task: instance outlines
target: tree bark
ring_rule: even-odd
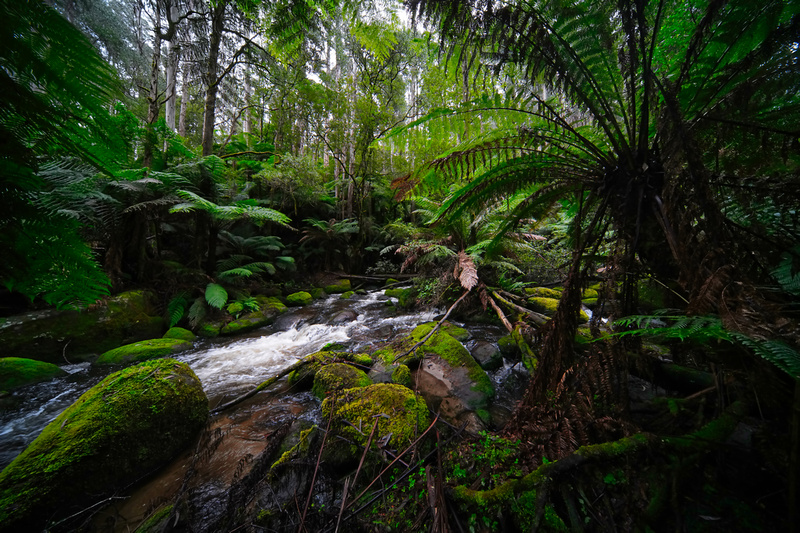
[[[207,156],[213,153],[214,134],[217,98],[219,86],[219,81],[217,74],[221,41],[225,18],[225,11],[227,2],[223,0],[218,2],[212,10],[211,31],[209,42],[209,52],[204,79],[206,86],[206,95],[205,99],[202,142],[202,155]]]

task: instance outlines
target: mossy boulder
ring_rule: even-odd
[[[464,328],[455,325],[446,321],[440,326],[439,330],[444,332],[448,334],[457,340],[463,342],[469,339],[470,333]]]
[[[0,391],[9,391],[22,386],[52,379],[60,376],[67,375],[65,371],[56,365],[50,363],[23,358],[13,357],[0,358]]]
[[[353,291],[346,291],[340,295],[340,299],[351,299],[355,294],[355,292]]]
[[[319,370],[324,366],[337,363],[349,363],[357,367],[368,368],[372,365],[372,358],[366,354],[356,354],[348,352],[325,351],[321,351],[308,355],[303,358],[304,364],[300,367],[290,373],[287,378],[289,384],[310,387],[314,381],[314,377]]]
[[[24,354],[28,358],[55,363],[63,362],[65,355],[70,362],[89,360],[98,354],[116,347],[136,341],[160,336],[164,330],[164,320],[158,313],[155,296],[150,291],[138,290],[119,294],[86,310],[51,310],[37,311],[11,317],[0,323],[0,343],[6,353]]]
[[[183,341],[194,342],[196,339],[196,335],[189,330],[179,327],[171,327],[161,338],[185,340]]]
[[[83,395],[44,429],[40,435],[0,474],[0,532],[40,531],[48,527],[48,521],[56,522],[126,486],[163,465],[188,445],[202,428],[208,416],[208,402],[198,378],[186,364],[170,359],[162,359],[141,364],[110,375]]]
[[[372,381],[364,371],[346,363],[332,363],[321,367],[315,374],[312,389],[313,394],[319,398],[323,399],[330,394],[334,392],[352,388],[365,387],[372,384]]]
[[[293,293],[286,296],[286,305],[291,307],[296,306],[304,306],[310,304],[313,300],[313,296],[309,292],[303,291],[300,291]]]
[[[327,398],[322,405],[323,416],[326,420],[332,414],[332,430],[334,434],[342,436],[345,440],[328,438],[329,444],[325,458],[334,463],[344,463],[358,461],[374,422],[379,421],[372,442],[386,441],[386,447],[402,452],[430,423],[430,415],[425,400],[408,388],[400,385],[381,383],[362,388],[348,389],[341,395]],[[356,444],[351,446],[347,440]]]
[[[517,343],[513,336],[509,334],[499,338],[497,342],[498,342],[498,347],[502,355],[511,358],[519,356],[521,352]]]
[[[277,297],[257,296],[256,299],[259,305],[259,310],[252,312],[219,327],[218,334],[223,335],[231,335],[248,331],[262,327],[273,323],[278,316],[288,310],[287,306]],[[213,337],[213,334],[207,336],[202,328],[198,333],[205,336]],[[213,323],[211,323],[212,329],[209,329],[209,333],[213,333]]]
[[[351,283],[349,279],[341,279],[333,283],[325,286],[324,289],[327,294],[340,294],[352,290]]]
[[[320,288],[314,288],[309,291],[310,295],[311,293],[312,298],[316,300],[319,299],[326,297],[327,295],[324,289]]]
[[[598,290],[591,288],[587,288],[582,291],[582,298],[585,299],[597,299],[599,296]]]
[[[192,343],[184,340],[168,338],[160,338],[141,341],[116,348],[103,353],[94,363],[100,365],[111,364],[126,364],[164,357],[183,351],[192,347]]]
[[[402,364],[395,367],[391,375],[391,381],[396,384],[411,388],[412,384],[412,381],[410,369],[407,365]]]
[[[223,326],[223,324],[214,322],[202,322],[197,328],[197,335],[201,337],[210,338],[218,337]]]
[[[395,289],[385,289],[384,294],[391,298],[396,298],[398,301],[398,306],[402,308],[410,308],[414,306],[416,302],[416,290],[413,288],[404,288],[406,289],[397,288]]]
[[[528,297],[535,297],[550,298],[558,300],[561,297],[562,291],[557,289],[542,287],[536,287],[534,288],[526,288],[525,292]]]

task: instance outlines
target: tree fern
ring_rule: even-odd
[[[207,315],[207,306],[205,297],[201,296],[196,298],[190,307],[188,313],[188,318],[191,326],[196,328]]]
[[[800,296],[800,268],[795,268],[795,261],[800,254],[800,247],[796,247],[790,252],[783,254],[777,267],[770,271],[772,275],[784,291],[796,296]]]
[[[169,326],[172,327],[178,324],[185,314],[189,303],[188,295],[184,290],[170,300],[167,305],[167,314],[169,321]]]

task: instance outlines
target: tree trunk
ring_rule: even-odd
[[[153,39],[153,53],[151,65],[149,90],[148,95],[148,109],[142,166],[149,167],[152,165],[154,138],[153,126],[157,119],[160,111],[158,88],[158,80],[160,71],[161,51],[161,36],[160,9],[156,6],[154,34]]]
[[[177,83],[177,73],[180,48],[170,40],[168,47],[168,52],[166,66],[166,90],[165,113],[165,120],[167,125],[172,131],[176,131],[176,121],[177,93],[176,89]]]
[[[178,134],[182,137],[186,137],[186,122],[187,104],[189,100],[188,73],[187,68],[183,68],[182,75],[181,99],[178,123]]]
[[[211,155],[213,151],[215,120],[217,97],[220,81],[217,77],[220,45],[224,26],[224,17],[227,1],[219,1],[212,10],[212,19],[211,32],[209,40],[209,51],[204,78],[206,86],[206,93],[204,111],[202,143],[202,156]]]

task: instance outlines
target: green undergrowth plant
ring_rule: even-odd
[[[653,315],[635,315],[622,318],[614,323],[618,328],[629,328],[612,334],[617,337],[634,336],[644,336],[667,340],[691,341],[706,345],[712,341],[725,342],[740,346],[770,362],[794,378],[800,377],[800,354],[792,347],[778,339],[759,338],[726,328],[719,316],[690,316],[675,314],[667,314],[675,310],[662,310]]]
[[[480,431],[478,439],[471,442],[466,442],[450,450],[446,455],[446,469],[448,482],[460,485],[471,485],[477,482],[484,490],[493,487],[509,479],[521,477],[524,473],[519,460],[519,440],[509,440],[486,431]]]

